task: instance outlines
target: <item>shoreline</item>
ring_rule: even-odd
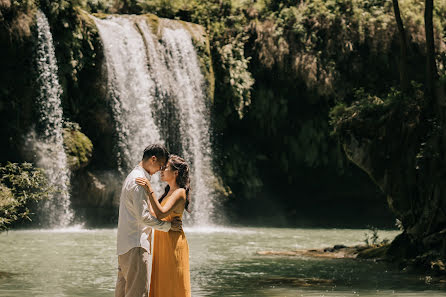
[[[365,260],[377,262],[385,262],[393,266],[397,270],[403,272],[419,274],[426,278],[426,282],[439,283],[446,284],[446,266],[442,258],[433,258],[428,255],[419,256],[414,259],[397,258],[389,256],[388,252],[391,245],[390,243],[376,245],[357,245],[353,246],[337,245],[330,247],[315,249],[304,249],[288,251],[260,251],[256,252],[257,255],[266,256],[297,256],[313,258],[338,259],[344,259]]]
[[[359,245],[349,247],[344,245],[336,245],[332,247],[328,247],[319,249],[307,249],[288,251],[258,251],[257,254],[259,255],[282,256],[300,256],[316,258],[341,259],[365,259],[377,261],[386,261],[386,253],[390,245],[386,243],[386,245],[373,246]]]

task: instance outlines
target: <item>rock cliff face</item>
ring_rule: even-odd
[[[446,160],[443,153],[446,136],[444,132],[444,108],[426,99],[422,91],[415,88],[409,98],[399,94],[393,94],[383,100],[376,98],[367,98],[344,110],[335,125],[337,133],[340,137],[345,152],[350,159],[368,174],[387,196],[388,205],[400,222],[403,233],[393,241],[387,255],[394,259],[422,265],[437,270],[444,270],[437,261],[446,259],[446,199],[445,170]],[[432,112],[432,105],[437,106]],[[446,99],[439,94],[442,101]]]

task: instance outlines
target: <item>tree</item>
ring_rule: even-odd
[[[401,88],[403,92],[407,92],[409,85],[408,73],[407,64],[407,51],[408,45],[406,33],[400,13],[399,5],[398,0],[392,0],[393,4],[395,18],[397,25],[399,33],[400,47],[400,78]]]
[[[437,65],[436,67],[435,52],[434,36],[433,27],[433,6],[434,8],[433,0],[425,0],[425,11],[424,15],[425,25],[426,51],[426,91],[427,95],[433,99],[435,97],[434,90],[435,82],[438,78]]]

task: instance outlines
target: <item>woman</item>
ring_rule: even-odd
[[[191,297],[189,262],[189,247],[184,232],[173,232],[175,231],[164,232],[155,230],[153,257],[150,292],[150,297]],[[189,211],[190,200],[189,195],[190,188],[189,169],[188,164],[179,156],[171,155],[165,169],[161,171],[161,180],[168,183],[164,193],[158,201],[154,196],[154,192],[148,180],[144,178],[137,178],[136,182],[145,188],[148,197],[154,213],[158,219],[170,221],[175,217],[181,218],[185,209]]]

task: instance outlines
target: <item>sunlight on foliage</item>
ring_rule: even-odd
[[[0,231],[8,229],[9,225],[22,219],[26,219],[31,220],[30,214],[29,203],[36,202],[49,198],[54,191],[49,185],[42,169],[34,167],[31,163],[23,163],[21,164],[8,162],[5,166],[0,166]]]

